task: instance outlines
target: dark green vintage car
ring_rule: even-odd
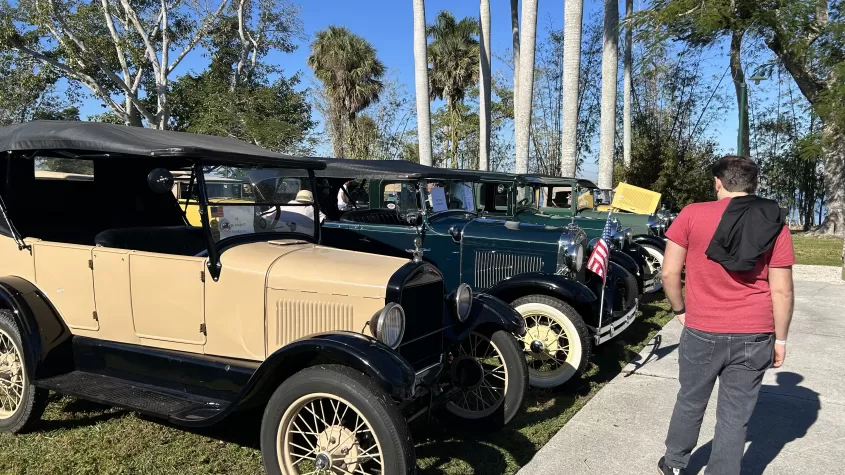
[[[595,243],[601,235],[608,220],[573,215],[567,216],[543,214],[532,200],[537,194],[533,188],[536,179],[509,173],[454,170],[455,180],[472,183],[476,198],[476,207],[483,216],[549,226],[567,227],[573,223],[585,231],[588,239],[587,254],[591,252]],[[618,219],[611,216],[611,260],[620,265],[637,277],[641,293],[649,294],[661,291],[662,287],[659,262],[642,246],[634,241],[631,228],[623,228]],[[655,237],[655,245],[662,244]],[[520,204],[520,195],[526,199]]]
[[[322,183],[320,207],[327,217],[322,230],[323,243],[330,246],[384,255],[403,256],[417,249],[424,253],[421,258],[436,264],[443,274],[447,292],[457,291],[463,286],[498,297],[514,306],[527,322],[527,334],[521,339],[528,363],[530,384],[539,387],[555,387],[584,371],[594,346],[604,343],[622,332],[635,318],[639,300],[637,278],[616,263],[611,263],[602,306],[600,299],[603,286],[602,279],[585,269],[588,240],[584,231],[570,222],[563,227],[532,224],[483,216],[476,210],[473,187],[455,183],[453,172],[395,160],[382,161],[323,159],[328,167],[319,173]],[[356,193],[347,193],[346,186],[354,181]],[[343,212],[337,204],[342,201],[349,208]]]
[[[525,179],[525,187],[533,192],[532,196],[521,195],[521,199],[528,200],[523,204],[534,204],[540,213],[549,215],[566,216],[578,216],[605,220],[609,211],[597,211],[593,193],[598,188],[591,180],[530,174],[521,176]],[[634,242],[641,245],[649,254],[651,261],[658,271],[662,265],[665,248],[665,231],[668,225],[665,219],[654,214],[647,215],[628,213],[612,213],[623,228],[631,228]]]

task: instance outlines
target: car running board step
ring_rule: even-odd
[[[230,403],[227,401],[211,399],[165,389],[154,386],[83,371],[74,371],[60,375],[34,381],[35,386],[87,400],[108,405],[121,407],[152,416],[165,418],[177,423],[192,425],[202,425],[202,421],[224,413]]]

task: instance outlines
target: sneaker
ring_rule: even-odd
[[[676,468],[668,467],[665,463],[665,457],[661,457],[657,464],[660,475],[684,475],[684,470]]]

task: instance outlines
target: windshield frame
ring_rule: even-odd
[[[437,178],[426,178],[419,180],[418,191],[422,209],[421,210],[424,216],[433,217],[450,212],[460,212],[473,215],[478,217],[479,213],[477,205],[477,198],[474,183],[476,181],[456,178],[441,179]],[[473,206],[474,210],[469,210],[464,208],[448,209],[440,211],[435,211],[428,200],[428,184],[441,185],[445,183],[452,184],[464,184],[468,186],[473,195]]]
[[[196,177],[199,199],[199,214],[206,240],[208,252],[207,266],[214,281],[218,280],[222,267],[219,255],[229,247],[240,243],[269,241],[275,238],[288,238],[293,236],[297,239],[313,238],[313,242],[319,244],[321,239],[321,224],[318,200],[314,199],[310,205],[300,205],[313,207],[314,216],[313,237],[303,233],[279,232],[270,231],[231,236],[215,242],[211,228],[209,216],[207,211],[212,204],[208,196],[205,178],[205,167],[212,164],[206,164],[201,160],[196,160],[192,168],[192,174]],[[316,190],[316,180],[314,170],[309,168],[289,167],[253,167],[257,168],[288,169],[302,170],[307,173],[311,190]],[[241,206],[294,206],[286,204],[260,202],[256,201],[252,203],[245,203]],[[186,200],[186,208],[190,199],[190,195]],[[239,204],[228,203],[227,205],[239,206]]]

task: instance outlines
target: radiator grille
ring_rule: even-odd
[[[443,343],[442,330],[445,326],[444,317],[444,292],[442,280],[421,275],[406,283],[402,290],[400,303],[405,311],[406,319],[406,327],[403,342],[399,349],[400,354],[417,370],[421,369],[437,362],[443,349]]]
[[[353,309],[351,305],[342,303],[296,300],[278,300],[276,306],[277,323],[276,344],[281,346],[305,336],[317,333],[331,331],[353,331]]]
[[[507,278],[520,274],[530,272],[538,272],[542,270],[543,264],[542,257],[535,255],[518,254],[497,252],[493,251],[477,251],[475,256],[476,258],[475,269],[475,287],[479,290],[487,289],[499,282]]]

